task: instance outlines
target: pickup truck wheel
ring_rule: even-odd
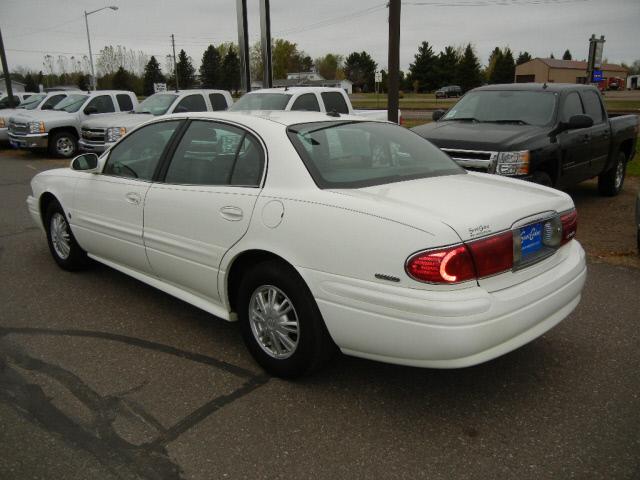
[[[295,378],[311,372],[328,360],[335,349],[315,301],[303,280],[290,266],[278,261],[265,261],[257,265],[244,275],[239,288],[237,300],[239,321],[245,344],[256,361],[270,374],[285,378]]]
[[[72,158],[77,153],[77,139],[73,134],[66,132],[59,132],[52,135],[49,139],[49,153],[57,157],[66,158]]]
[[[622,190],[626,172],[626,156],[620,151],[617,156],[615,165],[607,171],[602,173],[598,178],[598,189],[601,195],[608,196],[615,196]]]
[[[549,187],[553,187],[553,182],[549,174],[545,172],[536,172],[532,175],[531,179],[533,182],[541,185]]]
[[[45,227],[47,240],[50,251],[57,264],[64,270],[73,271],[84,269],[89,265],[89,260],[86,253],[79,245],[75,239],[68,223],[67,218],[62,208],[58,202],[54,201],[48,205],[45,214]]]

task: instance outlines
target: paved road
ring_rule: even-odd
[[[219,320],[104,266],[76,275],[59,270],[49,256],[42,233],[32,225],[23,205],[33,173],[56,165],[35,156],[0,152],[0,433],[0,479],[44,478],[48,479],[387,478],[515,478],[521,479],[574,478],[632,479],[640,477],[640,270],[591,263],[583,302],[569,318],[545,336],[519,350],[487,364],[463,370],[439,371],[392,366],[341,356],[316,376],[294,383],[266,377],[246,353],[236,326]]]

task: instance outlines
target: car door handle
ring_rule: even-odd
[[[221,207],[219,211],[221,216],[225,219],[229,221],[238,221],[242,220],[243,216],[243,212],[241,208],[233,206],[225,206]]]
[[[141,198],[139,194],[134,192],[128,192],[125,196],[127,202],[135,205],[139,205],[141,200]]]

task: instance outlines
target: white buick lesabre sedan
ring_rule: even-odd
[[[567,194],[531,183],[463,170],[432,144],[401,126],[354,117],[305,112],[264,112],[258,115],[219,112],[176,115],[148,123],[129,133],[104,155],[87,154],[77,157],[68,169],[49,170],[34,177],[27,204],[33,219],[44,228],[52,256],[61,268],[72,271],[86,266],[90,257],[227,320],[239,320],[247,347],[260,365],[276,376],[295,377],[318,367],[337,347],[346,354],[397,364],[439,368],[465,367],[490,360],[535,339],[565,318],[578,305],[586,276],[584,251],[576,240],[577,214]]]

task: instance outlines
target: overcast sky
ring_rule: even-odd
[[[640,58],[640,0],[402,0],[401,69],[407,69],[422,41],[426,40],[438,51],[447,45],[473,44],[482,64],[486,63],[491,50],[496,46],[509,46],[515,53],[526,50],[534,56],[547,57],[552,51],[558,59],[568,47],[576,60],[586,58],[588,50],[588,39],[593,33],[607,37],[603,55],[612,63],[629,62]],[[41,70],[44,54],[85,56],[88,52],[83,10],[90,11],[108,5],[118,5],[119,11],[104,10],[89,16],[92,44],[94,55],[105,45],[121,45],[156,56],[164,68],[165,56],[171,52],[170,34],[175,33],[177,51],[184,47],[198,69],[204,48],[211,43],[217,45],[224,41],[237,41],[236,0],[0,0],[0,25],[11,69],[20,66]],[[381,68],[386,68],[388,30],[386,2],[375,0],[271,0],[272,36],[291,40],[313,58],[332,52],[346,55],[353,51],[368,51]],[[248,0],[250,43],[260,39],[258,0]]]

